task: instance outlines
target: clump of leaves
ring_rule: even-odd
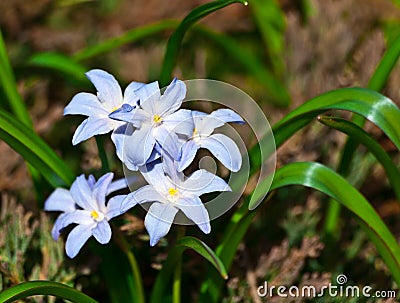
[[[43,213],[39,217],[35,217],[33,212],[25,210],[21,204],[17,203],[15,199],[7,195],[2,195],[1,199],[0,218],[0,229],[3,231],[0,234],[0,278],[1,280],[0,289],[5,289],[11,286],[25,281],[38,280],[48,280],[71,284],[76,275],[72,269],[65,266],[64,254],[62,241],[55,242],[51,237],[51,229],[49,220]],[[35,302],[46,302],[41,298],[35,298]],[[50,297],[47,302],[51,302]]]

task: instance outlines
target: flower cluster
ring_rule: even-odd
[[[106,174],[96,181],[92,175],[86,179],[83,174],[77,178],[69,190],[57,188],[45,202],[45,210],[63,212],[56,220],[52,233],[53,237],[56,241],[62,230],[70,224],[77,224],[69,234],[66,243],[66,252],[69,257],[74,258],[90,236],[94,236],[99,243],[104,244],[110,242],[111,230],[108,220],[124,213],[136,205],[148,202],[152,203],[145,218],[145,226],[150,236],[150,245],[153,246],[168,233],[176,214],[180,211],[205,233],[209,233],[211,229],[209,215],[200,198],[205,193],[231,190],[227,183],[219,177],[203,169],[198,170],[186,177],[183,172],[193,161],[199,148],[207,149],[227,168],[232,171],[237,171],[241,168],[242,158],[240,152],[233,140],[222,134],[213,134],[214,130],[228,122],[244,123],[243,119],[231,109],[219,109],[209,114],[180,108],[186,95],[186,86],[184,82],[174,79],[162,94],[157,82],[146,84],[133,82],[128,85],[123,94],[119,84],[113,76],[102,70],[91,70],[86,74],[97,90],[97,94],[81,93],[76,94],[64,110],[65,115],[76,114],[88,116],[76,130],[72,140],[74,145],[96,135],[112,132],[111,138],[115,146],[118,158],[131,170],[140,172],[148,184],[127,195],[119,195],[106,199],[110,193],[128,186],[126,179],[112,182],[113,173]]]

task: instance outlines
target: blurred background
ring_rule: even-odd
[[[217,79],[237,86],[259,103],[272,125],[293,109],[312,97],[336,88],[355,86],[365,87],[386,49],[400,32],[400,3],[396,0],[253,0],[247,6],[233,4],[210,15],[188,32],[185,37],[173,75],[183,80],[198,78]],[[72,135],[81,117],[62,117],[63,108],[78,91],[95,91],[83,73],[92,68],[104,69],[113,74],[124,87],[131,81],[148,82],[158,80],[168,39],[177,23],[193,9],[208,1],[118,0],[101,1],[67,0],[0,0],[0,26],[21,95],[27,104],[36,130],[68,163],[77,172],[89,173],[99,171],[101,164],[94,139],[72,148]],[[279,191],[257,217],[237,256],[225,292],[224,302],[261,302],[255,293],[260,281],[267,279],[276,283],[295,283],[307,285],[328,284],[334,272],[348,272],[351,279],[382,289],[390,289],[394,286],[385,266],[374,249],[348,212],[343,211],[342,228],[335,251],[326,251],[318,235],[325,209],[325,197],[299,187]],[[0,141],[0,189],[2,194],[1,227],[13,234],[17,228],[22,242],[6,249],[7,231],[0,236],[0,270],[4,286],[36,277],[50,278],[78,285],[95,297],[102,298],[98,286],[103,284],[99,267],[101,257],[89,259],[89,250],[74,263],[64,260],[61,243],[55,244],[37,231],[51,229],[49,219],[39,213],[44,200],[52,190],[49,186],[44,188],[42,197],[34,197],[32,183],[23,159],[4,143]],[[278,165],[296,161],[319,161],[335,169],[346,137],[315,122],[308,126],[285,143],[278,152]],[[396,236],[400,236],[399,206],[388,184],[383,170],[361,148],[355,161],[353,173],[368,177],[367,181],[361,184],[361,191],[372,203]],[[168,249],[166,241],[160,250],[149,249],[142,222],[143,213],[126,215],[127,226],[123,232],[141,234],[136,244],[141,253],[145,285],[149,289]],[[400,67],[396,66],[383,92],[400,106]],[[202,263],[197,256],[188,254],[186,285],[199,285],[195,278],[202,273]],[[370,123],[366,128],[398,162],[399,156],[395,147]],[[212,248],[217,241],[224,217],[213,222],[214,236],[203,237]],[[121,164],[110,156],[112,170],[122,177]],[[16,209],[25,225],[19,226],[18,220],[5,214]],[[114,153],[112,143],[108,140],[105,148],[110,154]],[[37,261],[25,256],[30,250]],[[18,262],[9,261],[18,252]],[[70,66],[62,72],[57,66]],[[60,271],[56,264],[66,268]]]

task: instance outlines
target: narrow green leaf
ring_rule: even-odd
[[[228,277],[225,268],[223,264],[211,248],[205,244],[205,243],[198,239],[194,237],[187,236],[182,238],[177,242],[177,246],[185,249],[189,248],[194,250],[195,251],[211,263],[216,269],[219,272],[223,279],[227,279]]]
[[[227,273],[223,264],[221,260],[217,256],[212,249],[203,242],[195,237],[185,236],[179,240],[174,247],[169,253],[167,258],[163,265],[162,269],[158,275],[152,291],[150,301],[151,303],[164,302],[163,299],[165,296],[165,290],[168,286],[177,263],[180,259],[183,252],[187,249],[192,249],[209,261],[224,279],[227,279]]]
[[[127,257],[115,243],[110,243],[106,246],[96,243],[90,248],[94,253],[101,257],[102,262],[99,266],[105,283],[107,287],[107,292],[110,298],[110,302],[115,303],[125,302],[134,303],[144,303],[144,298],[139,295],[139,290],[136,283],[135,277]]]
[[[69,185],[71,184],[75,177],[70,169],[57,155],[34,131],[9,117],[9,114],[1,110],[0,111],[0,138],[8,144],[20,154],[25,160],[39,171],[49,182],[54,187]]]
[[[223,52],[235,62],[240,64],[253,76],[261,83],[265,86],[269,101],[279,106],[288,106],[291,100],[287,89],[282,82],[275,77],[268,69],[263,62],[262,62],[253,54],[242,47],[233,39],[228,36],[216,32],[199,25],[193,26],[193,31],[208,39],[213,43],[221,48]]]
[[[120,36],[101,42],[100,42],[93,46],[88,47],[79,51],[72,56],[75,61],[82,61],[99,55],[108,52],[125,44],[132,43],[145,38],[170,29],[174,29],[178,26],[179,22],[174,20],[163,20],[158,22],[147,25],[130,30]]]
[[[329,110],[347,110],[358,114],[366,118],[377,125],[392,141],[400,149],[400,124],[397,122],[400,121],[400,108],[388,98],[372,90],[360,88],[345,88],[328,92],[318,96],[308,101],[292,111],[286,116],[272,127],[276,143],[277,148],[290,137],[304,126],[308,124],[319,115]],[[254,173],[256,168],[260,167],[257,146],[248,151],[253,166],[251,172]],[[265,144],[271,139],[268,137],[261,139],[260,145]],[[254,198],[252,198],[251,205],[255,204]]]
[[[78,80],[84,81],[86,80],[85,75],[88,69],[79,63],[76,62],[69,57],[59,53],[49,52],[44,52],[42,53],[38,53],[34,55],[29,59],[27,63],[28,65],[38,67],[50,69],[64,74]]]
[[[63,284],[54,282],[44,281],[32,281],[19,284],[0,292],[0,303],[9,303],[32,296],[37,295],[49,295],[58,297],[76,303],[98,303],[97,301],[88,296],[83,293],[78,291],[73,288]]]
[[[341,176],[332,170],[321,164],[312,162],[302,162],[289,164],[277,170],[271,188],[273,190],[290,185],[300,185],[313,188],[329,196],[339,202],[347,208],[361,220],[369,235],[374,235],[371,239],[374,243],[383,259],[397,283],[400,284],[400,248],[396,240],[385,224],[374,209],[362,195],[346,180]]]
[[[0,83],[3,88],[9,105],[16,118],[28,127],[33,129],[33,124],[30,116],[23,99],[22,98],[18,91],[17,86],[12,68],[8,57],[6,47],[0,30]],[[37,200],[42,200],[43,186],[43,181],[38,171],[34,169],[31,165],[27,165],[30,174],[32,178],[36,194]]]
[[[373,139],[370,135],[357,125],[349,121],[339,118],[335,117],[319,116],[318,121],[325,125],[338,130],[345,133],[350,136],[350,139],[362,144],[367,147],[367,148],[383,166],[385,170],[389,180],[396,194],[399,204],[400,202],[400,173],[396,166],[390,157],[378,142]]]
[[[368,83],[368,88],[373,90],[380,91],[383,89],[386,84],[390,74],[397,62],[400,55],[400,34],[396,38],[386,51]],[[324,229],[327,237],[333,239],[332,234],[337,233],[340,210],[340,205],[335,201],[331,201],[328,207]],[[348,176],[353,156],[358,145],[356,141],[348,139],[345,144],[337,170],[343,176]],[[357,126],[363,127],[366,121],[364,117],[356,114],[352,116],[352,120]],[[328,241],[326,245],[333,245],[332,241]]]
[[[284,74],[285,66],[283,57],[284,43],[284,37],[285,27],[286,27],[284,14],[279,5],[278,1],[274,0],[252,0],[250,5],[258,27],[261,33],[265,48],[269,58],[270,63],[275,73],[281,78]]]
[[[380,62],[369,81],[368,88],[378,91],[382,90],[386,84],[390,74],[397,62],[400,56],[400,34],[393,42],[388,49],[387,49]]]
[[[172,72],[177,60],[181,43],[186,32],[191,26],[201,19],[215,11],[223,8],[231,4],[236,3],[241,3],[247,6],[247,1],[243,0],[215,0],[217,1],[210,2],[200,6],[191,11],[182,21],[174,32],[171,36],[168,42],[167,47],[165,54],[159,81],[161,86],[166,86],[171,79],[172,75]]]
[[[371,241],[376,245],[378,251],[388,267],[397,283],[400,283],[400,248],[397,242],[377,213],[362,195],[342,177],[330,169],[318,163],[308,162],[292,163],[280,168],[276,172],[270,190],[275,190],[285,186],[294,185],[300,185],[313,188],[331,197],[342,204],[355,214],[360,219],[360,223],[370,237]],[[256,211],[247,211],[246,203],[239,210],[236,217],[234,216],[232,220],[237,221],[234,226],[224,238],[223,243],[225,244],[222,249],[217,249],[218,255],[228,271],[231,266],[234,257],[234,253],[256,214]],[[222,284],[221,280],[217,280],[214,275],[210,274],[210,278],[203,284],[201,299],[213,302],[217,302]],[[259,187],[264,188],[264,192],[269,189],[263,185],[269,185],[269,180],[265,180]]]
[[[372,90],[360,88],[345,88],[328,92],[310,100],[291,112],[276,124],[274,125],[273,129],[278,147],[291,135],[305,124],[305,121],[309,122],[313,120],[317,115],[332,109],[337,110],[345,110],[353,112],[363,116],[378,126],[392,141],[400,149],[400,124],[397,122],[400,121],[400,109],[388,98]],[[289,126],[290,132],[285,131]]]
[[[366,89],[356,88],[346,88],[329,92],[314,98],[305,103],[290,113],[279,122],[273,126],[273,130],[277,148],[282,145],[285,141],[300,129],[309,123],[319,115],[329,110],[346,110],[355,112],[371,120],[387,134],[398,147],[400,143],[400,124],[395,121],[400,121],[400,111],[396,105],[390,100],[377,92]],[[216,251],[228,270],[239,244],[248,228],[256,212],[248,212],[246,202],[232,217],[230,222],[225,231],[224,236]],[[221,283],[216,282],[215,275],[210,274],[210,278],[202,285],[202,298],[205,300],[211,299],[214,303],[218,299]],[[252,164],[251,174],[254,174],[260,166],[259,149],[257,145],[249,151],[250,160]],[[254,208],[259,201],[258,197],[265,194],[265,188],[258,186],[252,194],[249,205]],[[270,138],[266,137],[261,140],[260,144],[266,144]],[[267,184],[272,180],[267,180],[263,183]]]
[[[2,85],[9,102],[10,107],[15,114],[18,119],[28,126],[32,127],[32,122],[30,116],[22,99],[17,89],[14,76],[8,57],[5,44],[0,30],[0,84]]]

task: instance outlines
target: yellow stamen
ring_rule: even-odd
[[[95,220],[99,218],[99,214],[95,211],[93,210],[90,214],[93,219]]]
[[[193,130],[193,136],[197,135],[197,130],[195,127]]]
[[[168,191],[169,195],[174,196],[178,193],[178,190],[174,188],[169,188]]]
[[[156,115],[153,116],[153,121],[156,123],[161,123],[162,121],[162,117],[156,114]]]
[[[111,111],[111,113],[116,111],[116,110],[120,108],[121,107],[115,106]]]

